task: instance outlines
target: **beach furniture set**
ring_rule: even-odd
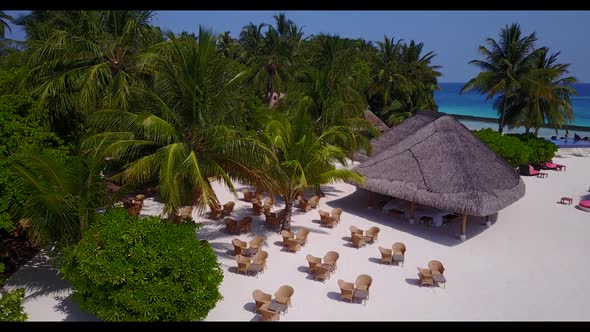
[[[292,306],[291,299],[294,293],[293,287],[287,285],[283,285],[275,292],[273,300],[271,295],[264,292],[258,289],[254,290],[252,294],[256,305],[256,313],[261,316],[261,321],[278,321],[281,314],[287,314],[288,308]]]
[[[336,271],[337,267],[337,262],[339,258],[339,254],[334,251],[328,251],[323,258],[317,257],[309,254],[305,257],[308,263],[308,273],[313,275],[315,280],[321,279],[325,283],[326,280],[329,279],[330,275]]]
[[[377,242],[380,229],[377,227],[372,227],[365,231],[360,229],[355,226],[350,226],[351,236],[351,241],[353,246],[358,249],[368,244],[372,244]]]
[[[352,303],[355,299],[359,299],[362,304],[366,306],[366,302],[369,298],[369,289],[373,281],[371,276],[364,274],[360,274],[356,279],[355,283],[347,282],[341,279],[338,280],[338,284],[340,288],[341,293],[339,301],[346,300]]]

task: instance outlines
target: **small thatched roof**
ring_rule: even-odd
[[[366,110],[364,114],[365,119],[372,124],[381,132],[383,132],[389,129],[389,127],[377,116],[372,112],[370,110]]]
[[[490,149],[464,126],[452,117],[445,114],[428,111],[422,111],[390,130],[372,142],[374,151],[372,156],[353,169],[365,177],[366,183],[365,188],[371,191],[411,201],[440,209],[477,216],[487,216],[500,210],[521,198],[525,192],[525,187],[520,177],[510,165]],[[387,144],[387,139],[392,139],[391,143]]]

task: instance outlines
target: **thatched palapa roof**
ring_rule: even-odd
[[[365,188],[371,191],[411,201],[436,208],[474,216],[486,216],[495,213],[521,198],[525,192],[525,187],[520,177],[510,165],[490,149],[463,125],[452,117],[442,113],[422,111],[372,141],[373,155],[353,169],[365,177],[366,183]]]
[[[366,110],[364,114],[365,119],[372,124],[381,132],[383,132],[389,129],[389,128],[379,117],[369,110]]]

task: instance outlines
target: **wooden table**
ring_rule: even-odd
[[[446,278],[442,275],[435,274],[434,276],[433,274],[433,279],[435,283],[442,283],[444,288],[446,284]]]
[[[284,313],[286,309],[286,305],[278,303],[277,303],[274,299],[270,305],[269,304],[268,310],[281,313]]]
[[[571,205],[573,203],[573,199],[569,197],[561,197],[560,202],[560,203],[565,204]]]
[[[355,288],[353,296],[353,298],[357,298],[361,300],[364,305],[369,296],[369,290],[360,290],[356,288]]]
[[[257,253],[258,249],[252,248],[247,248],[242,251],[243,256],[250,257]]]

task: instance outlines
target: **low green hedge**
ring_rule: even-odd
[[[1,293],[0,298],[0,321],[27,321],[28,315],[24,312],[23,301],[25,294],[25,288],[19,288],[11,292]]]
[[[538,138],[531,134],[513,134],[501,135],[500,133],[488,128],[489,129],[476,130],[472,132],[491,148],[495,152],[513,166],[518,166],[519,164],[534,163],[538,163],[552,160],[558,148],[555,144],[542,138]]]

